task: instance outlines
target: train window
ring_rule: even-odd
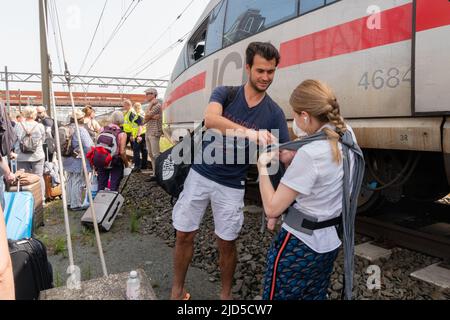
[[[224,46],[229,45],[266,29],[296,16],[298,1],[294,0],[228,0],[226,19],[225,23]]]
[[[300,0],[300,14],[303,14],[313,10],[320,7],[324,6],[325,2],[325,0]]]
[[[205,56],[205,44],[208,22],[207,18],[200,26],[197,30],[193,35],[189,41],[187,47],[189,66],[201,59]]]
[[[300,0],[300,14],[303,14],[324,6],[335,2],[340,0]]]
[[[212,12],[209,19],[209,23],[207,31],[206,43],[205,54],[208,55],[213,53],[218,50],[222,48],[223,30],[226,8],[226,0],[224,0],[218,5],[216,7]]]
[[[172,73],[172,81],[173,81],[186,70],[186,64],[185,59],[186,47],[184,47],[180,53],[179,57],[175,65],[174,69]]]

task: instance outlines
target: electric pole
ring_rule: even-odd
[[[5,76],[6,94],[7,110],[9,117],[10,115],[10,99],[9,88],[8,71],[7,66],[5,66]]]
[[[40,39],[41,61],[41,69],[42,91],[42,100],[44,108],[48,111],[48,115],[51,117],[50,103],[50,99],[49,72],[49,59],[47,43],[47,0],[39,0],[39,10],[40,32]]]

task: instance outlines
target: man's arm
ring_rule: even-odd
[[[151,120],[160,120],[161,118],[161,104],[160,106],[159,102],[156,102],[147,109],[147,112],[145,116],[145,122],[147,122]]]
[[[258,144],[267,145],[272,143],[276,141],[276,139],[271,133],[266,130],[262,130],[258,131],[244,127],[228,119],[223,116],[223,107],[220,103],[216,102],[211,102],[208,106],[205,113],[205,126],[209,129],[215,129],[220,131],[223,135],[227,135],[227,130],[233,130],[233,136],[235,136],[243,138],[247,138],[252,141]]]

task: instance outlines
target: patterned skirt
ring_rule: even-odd
[[[268,252],[267,259],[267,266],[264,283],[264,287],[263,300],[326,300],[330,279],[333,269],[333,264],[337,257],[339,249],[323,254],[317,253],[311,249],[300,240],[285,230],[283,228],[274,239]]]

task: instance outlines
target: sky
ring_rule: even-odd
[[[54,73],[59,74],[64,66],[57,20],[58,16],[65,55],[71,74],[81,74],[93,76],[132,77],[150,79],[168,79],[183,44],[169,50],[170,46],[192,29],[210,0],[77,0],[48,0],[49,14],[49,51],[54,67]],[[39,0],[0,0],[0,37],[2,45],[0,52],[0,67],[3,72],[6,65],[9,72],[27,72],[40,73]],[[10,90],[40,90],[40,84],[10,83]],[[121,92],[118,87],[101,88],[96,85],[87,89],[91,92]],[[85,63],[80,72],[80,70],[98,24],[98,29]],[[114,30],[122,22],[124,23],[112,39],[108,42]],[[0,90],[5,90],[5,83],[0,82]],[[142,89],[136,89],[130,93],[142,93]],[[82,87],[76,87],[74,91],[83,91]],[[64,90],[59,85],[55,90]],[[161,95],[166,90],[159,90]],[[155,59],[165,53],[161,58]],[[128,93],[130,89],[123,91]],[[182,13],[181,17],[176,19]]]

